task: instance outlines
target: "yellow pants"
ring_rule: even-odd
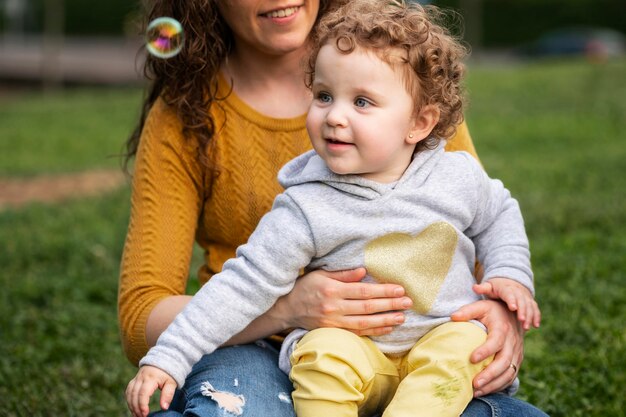
[[[383,413],[383,417],[446,417],[458,417],[473,397],[472,378],[492,360],[492,357],[478,364],[472,364],[469,360],[471,352],[486,340],[486,333],[475,324],[463,322],[450,322],[435,328],[421,338],[409,352],[402,356],[391,356],[383,354],[369,338],[357,336],[345,330],[329,328],[316,329],[306,334],[298,344],[291,359],[292,369],[290,376],[294,384],[293,399],[297,417],[343,417],[370,416],[375,413]]]

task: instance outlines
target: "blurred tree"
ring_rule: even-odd
[[[60,11],[63,15],[65,33],[72,36],[118,36],[124,34],[124,27],[127,16],[140,8],[141,4],[140,0],[111,0],[101,1],[65,0],[64,5]],[[46,0],[0,0],[0,1],[17,1],[27,5],[32,11],[34,23],[26,27],[26,31],[32,33],[43,33],[46,17]]]
[[[64,0],[45,0],[44,7],[44,17],[42,73],[43,86],[45,90],[54,90],[60,88],[62,84],[62,74],[59,59],[63,43],[65,14],[64,11],[65,5]]]
[[[434,0],[433,3],[441,7],[450,7],[459,11],[464,17],[467,26],[466,37],[477,36],[473,32],[476,19],[480,19],[482,29],[478,38],[478,42],[474,47],[483,47],[488,48],[513,46],[532,41],[545,32],[558,28],[576,26],[608,27],[626,34],[626,0]],[[479,16],[472,16],[480,3],[482,3],[482,12]],[[477,42],[473,38],[472,43]]]
[[[466,39],[474,49],[513,46],[533,40],[543,33],[553,29],[568,26],[599,26],[612,28],[626,34],[626,0],[410,0],[456,9],[464,16],[466,29],[465,33]],[[142,0],[109,0],[103,1],[65,0],[64,20],[65,33],[69,36],[119,36],[135,32],[135,28],[129,29],[129,23],[142,7]],[[25,23],[11,18],[12,24],[21,25],[25,31],[32,33],[42,33],[44,25],[44,4],[46,0],[0,0],[5,19],[1,19],[4,30],[9,23],[8,14],[25,7]]]
[[[27,2],[23,0],[4,0],[3,5],[3,9],[6,23],[4,29],[6,34],[15,35],[21,35],[24,31],[25,27],[26,11]]]
[[[460,8],[463,12],[465,20],[465,40],[471,47],[474,54],[475,55],[480,52],[483,46],[483,0],[460,0]]]

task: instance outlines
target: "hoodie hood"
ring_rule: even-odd
[[[429,149],[421,151],[417,154],[401,178],[395,183],[387,184],[366,179],[357,174],[339,175],[330,170],[323,159],[314,151],[309,151],[297,157],[289,162],[279,171],[278,178],[279,183],[286,189],[292,186],[308,183],[323,183],[331,187],[364,199],[374,199],[378,198],[416,176],[422,177],[417,181],[420,185],[428,176],[437,159],[432,157],[444,152],[445,141],[441,142],[435,149]],[[411,185],[416,185],[415,178]]]

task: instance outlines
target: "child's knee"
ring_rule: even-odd
[[[481,362],[476,364],[472,363],[469,359],[473,351],[480,346],[486,341],[487,337],[486,331],[477,325],[469,322],[450,322],[445,324],[445,331],[450,333],[450,337],[452,342],[452,346],[460,347],[462,354],[462,358],[467,358],[470,367],[476,372],[480,371],[485,367],[494,359],[492,355]]]
[[[472,352],[486,340],[486,334],[484,330],[476,325],[468,322],[450,322],[439,326],[429,332],[420,339],[409,354],[409,362],[429,362],[435,359],[438,361],[450,361],[458,363],[464,363],[471,367],[470,357]],[[484,367],[493,358],[489,358],[486,363],[479,365]]]
[[[296,347],[296,350],[303,349],[309,350],[314,349],[321,352],[331,349],[333,352],[344,351],[350,352],[354,347],[361,346],[363,342],[362,342],[361,338],[353,333],[343,329],[331,328],[320,328],[309,331],[299,342]]]
[[[305,362],[321,362],[350,363],[350,357],[354,355],[359,356],[358,352],[361,352],[364,348],[364,343],[359,336],[345,330],[333,328],[320,328],[308,332],[297,344],[292,355],[292,365]]]
[[[351,374],[360,379],[370,379],[374,372],[370,360],[372,343],[369,339],[360,337],[346,330],[331,328],[319,328],[311,331],[302,338],[295,348],[291,358],[292,368],[292,379],[294,374],[301,374],[307,372],[319,372],[329,375],[344,375]]]
[[[485,342],[487,336],[485,331],[475,324],[468,322],[447,322],[433,329],[425,335],[420,340],[417,344],[427,346],[430,344],[434,344],[452,352],[464,352],[469,355],[472,351]]]

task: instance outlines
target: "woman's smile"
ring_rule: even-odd
[[[297,13],[297,12],[301,6],[294,6],[285,8],[282,9],[274,10],[262,14],[263,17],[274,19],[281,19],[290,17]]]
[[[319,8],[319,0],[230,0],[228,1],[216,1],[221,15],[233,34],[235,46],[232,53],[239,54],[244,50],[250,48],[257,53],[261,53],[274,57],[293,52],[304,55],[309,34],[316,20]]]

